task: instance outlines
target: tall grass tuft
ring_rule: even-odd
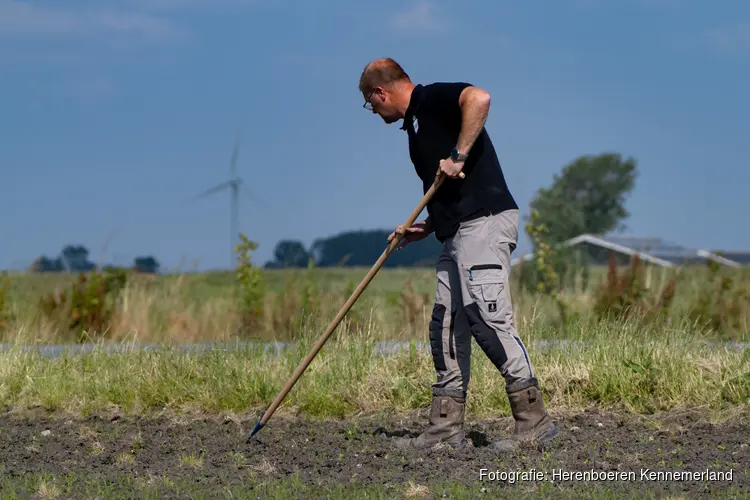
[[[159,411],[260,412],[270,403],[320,335],[316,324],[302,331],[298,343],[286,345],[278,355],[271,343],[232,343],[221,348],[187,351],[171,344],[151,351],[126,347],[116,354],[108,352],[103,343],[86,354],[68,352],[52,358],[19,345],[0,352],[0,405],[12,405],[17,408],[41,407],[83,414],[112,410],[140,414]],[[651,413],[685,407],[704,406],[719,412],[747,411],[750,400],[750,350],[704,343],[700,330],[663,331],[630,319],[622,322],[600,323],[587,342],[563,344],[553,347],[537,341],[527,343],[531,359],[553,413],[581,409],[593,404],[601,408],[641,413]],[[379,350],[377,341],[382,335],[370,319],[353,333],[332,336],[288,395],[280,411],[323,417],[339,417],[384,411],[408,411],[428,406],[434,374],[428,346],[409,344],[388,355]],[[473,344],[468,412],[475,416],[508,416],[509,410],[501,374]]]
[[[8,299],[11,285],[10,280],[4,275],[0,277],[0,332],[7,331],[11,317],[9,309]]]
[[[130,341],[152,343],[226,341],[245,339],[296,341],[308,330],[323,332],[368,270],[359,268],[318,268],[313,265],[299,269],[263,269],[250,263],[251,243],[248,239],[236,271],[153,276],[130,272],[124,275],[113,271],[78,274],[9,274],[0,290],[0,341],[43,343],[67,342]],[[649,268],[636,259],[625,269],[613,265],[590,269],[587,287],[563,287],[552,266],[553,258],[540,254],[535,269],[515,268],[510,275],[517,327],[524,340],[598,337],[601,325],[615,324],[619,321],[638,321],[653,329],[654,334],[683,329],[700,332],[704,339],[750,340],[750,273],[746,270],[692,266],[677,271]],[[363,328],[384,339],[426,339],[435,290],[434,269],[385,269],[379,272],[336,330],[335,336],[356,336]],[[519,284],[535,272],[550,276],[538,291]]]

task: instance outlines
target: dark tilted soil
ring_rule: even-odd
[[[359,486],[371,485],[402,499],[405,493],[430,498],[450,496],[449,484],[464,485],[477,493],[526,494],[546,489],[553,494],[560,493],[597,495],[598,488],[627,496],[662,495],[713,497],[729,492],[733,494],[750,492],[750,425],[747,416],[712,425],[706,415],[690,411],[656,416],[624,416],[594,410],[558,419],[561,433],[557,440],[543,448],[529,448],[508,456],[498,456],[487,444],[510,429],[510,419],[493,422],[469,419],[467,426],[475,446],[467,451],[437,450],[424,453],[404,453],[392,447],[385,435],[419,431],[425,422],[423,412],[404,416],[319,421],[275,415],[249,444],[244,441],[258,418],[165,416],[143,418],[102,414],[81,418],[35,413],[3,413],[0,418],[0,486],[25,495],[36,491],[22,491],[23,478],[30,474],[78,478],[66,486],[63,479],[57,480],[64,498],[77,498],[75,485],[98,481],[124,496],[161,483],[167,497],[170,484],[188,485],[191,493],[222,497],[235,486],[252,490],[270,482],[282,484],[297,472],[299,482],[326,490],[344,485],[353,496]],[[642,469],[680,471],[733,471],[732,480],[646,481],[640,477]],[[635,471],[635,481],[551,481],[553,471]],[[548,476],[540,481],[479,481],[480,468],[502,472],[535,470]]]

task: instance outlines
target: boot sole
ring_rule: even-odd
[[[536,442],[541,443],[546,443],[554,439],[559,436],[559,429],[554,423],[552,427],[542,432],[539,436],[535,437]]]
[[[542,431],[538,435],[533,435],[529,438],[514,439],[511,437],[491,444],[490,447],[500,453],[506,453],[516,450],[520,447],[529,443],[540,444],[545,444],[555,439],[559,434],[559,429],[556,425],[552,424],[552,426]],[[499,443],[506,443],[503,445]]]

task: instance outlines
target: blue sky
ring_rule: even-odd
[[[36,1],[0,0],[0,221],[0,269],[25,267],[39,254],[55,255],[69,242],[88,246],[93,261],[128,265],[136,255],[154,254],[167,269],[226,268],[229,258],[229,192],[189,203],[185,199],[227,179],[235,131],[244,127],[238,169],[254,199],[240,198],[240,228],[260,244],[255,261],[265,263],[279,239],[294,238],[309,244],[316,238],[358,228],[390,228],[404,221],[421,198],[421,186],[409,160],[405,133],[364,110],[357,85],[362,66],[375,57],[390,56],[402,63],[416,82],[467,81],[491,91],[493,101],[487,125],[511,189],[525,214],[532,195],[576,156],[614,150],[638,159],[640,174],[627,206],[631,213],[626,234],[661,237],[686,246],[750,250],[750,234],[747,230],[750,144],[748,137],[750,62],[750,3],[737,1],[703,2],[682,0],[430,1],[351,2],[196,0]],[[519,252],[531,248],[523,233]]]

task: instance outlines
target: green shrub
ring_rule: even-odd
[[[741,282],[721,273],[722,265],[710,260],[708,264],[709,272],[709,281],[703,285],[694,306],[690,310],[688,314],[689,318],[703,327],[722,333],[727,333],[736,339],[737,331],[743,327],[744,313],[750,305],[750,293],[743,287]]]
[[[644,320],[651,320],[665,317],[673,301],[676,291],[676,279],[670,280],[664,287],[661,292],[654,292],[647,287],[645,282],[642,263],[637,255],[632,258],[630,268],[622,274],[618,275],[614,253],[610,253],[607,278],[606,282],[597,289],[594,310],[595,314],[601,319],[614,319],[619,320],[634,317]]]
[[[244,332],[255,330],[262,322],[264,311],[265,289],[265,280],[261,269],[253,265],[251,261],[251,254],[259,245],[255,242],[249,240],[245,234],[240,233],[240,242],[234,250],[239,253],[236,273],[237,291],[240,304],[240,329]]]
[[[561,278],[558,270],[564,260],[546,239],[548,229],[545,224],[540,222],[540,216],[537,210],[532,210],[531,219],[525,226],[525,230],[532,240],[534,247],[534,266],[531,273],[526,274],[527,285],[533,283],[536,292],[551,297],[557,305],[561,320],[564,324],[575,315],[569,305],[558,291],[562,288]]]
[[[59,293],[55,292],[50,293],[40,299],[40,309],[44,316],[51,320],[58,326],[67,331],[75,333],[79,342],[90,336],[104,336],[110,326],[117,304],[117,298],[127,282],[127,273],[124,269],[110,268],[103,273],[96,271],[87,275],[81,271],[77,280],[67,289]]]

